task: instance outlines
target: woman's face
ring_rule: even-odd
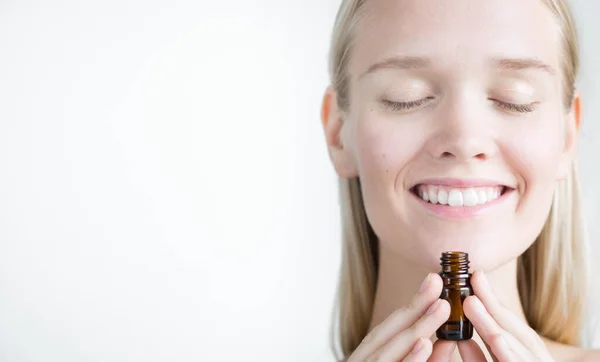
[[[486,270],[493,269],[520,255],[532,244],[546,220],[551,204],[556,181],[564,177],[569,167],[576,129],[573,119],[564,107],[560,58],[561,46],[559,28],[551,11],[539,0],[399,0],[395,1],[369,0],[366,6],[366,13],[355,34],[355,44],[348,69],[350,76],[350,107],[341,127],[340,137],[346,161],[335,166],[343,177],[360,176],[368,218],[380,240],[382,251],[397,253],[428,268],[437,268],[441,251],[460,250],[469,252],[472,266]]]

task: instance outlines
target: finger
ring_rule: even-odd
[[[403,359],[403,362],[426,362],[428,357],[431,355],[432,349],[432,342],[427,338],[421,337],[417,342],[407,357]]]
[[[454,352],[456,348],[456,341],[442,340],[438,339],[433,345],[433,349],[432,353],[427,362],[449,362],[451,359]]]
[[[423,316],[409,328],[400,333],[379,350],[378,354],[379,358],[378,361],[387,362],[397,361],[408,354],[414,342],[419,338],[424,337],[429,338],[443,323],[447,321],[450,315],[450,305],[446,300],[438,299],[426,313],[424,316]]]
[[[497,358],[501,362],[516,360],[516,351],[510,346],[521,345],[513,336],[513,343],[509,346],[508,339],[512,337],[502,329],[491,316],[476,296],[469,296],[464,300],[463,309],[465,316],[469,319],[488,348],[489,352]]]
[[[492,350],[489,345],[484,341],[486,340],[482,340],[483,344],[484,344],[486,349],[490,355],[492,359],[493,362],[498,362],[498,360],[494,355],[492,352]]]
[[[458,349],[460,353],[461,357],[463,361],[481,362],[485,362],[487,361],[484,353],[481,349],[479,345],[472,339],[464,341],[458,341]]]
[[[437,274],[431,272],[424,281],[419,291],[413,298],[407,307],[399,309],[394,312],[380,324],[369,333],[361,343],[352,356],[350,361],[364,361],[366,357],[372,354],[399,333],[413,325],[438,299],[441,293],[443,284],[441,277]]]
[[[544,343],[535,331],[502,305],[497,298],[488,283],[484,273],[481,271],[476,271],[471,278],[471,284],[475,293],[487,311],[498,324],[503,329],[512,335],[535,356],[542,359],[549,359],[550,356]]]

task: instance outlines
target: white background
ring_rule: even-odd
[[[309,0],[150,1],[132,0],[76,1],[0,1],[0,362],[165,361],[334,361],[327,346],[330,315],[340,256],[336,179],[326,153],[319,117],[320,99],[328,82],[326,70],[329,39],[339,1]],[[575,8],[583,42],[583,71],[581,79],[585,115],[581,148],[586,207],[596,260],[600,256],[599,185],[598,157],[600,153],[600,43],[599,2],[578,0]]]

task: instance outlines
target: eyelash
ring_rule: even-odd
[[[533,112],[536,108],[537,102],[536,102],[529,104],[515,104],[503,102],[496,100],[491,99],[500,107],[511,111],[512,111],[520,113],[529,113]]]
[[[433,97],[428,97],[423,99],[414,101],[406,102],[396,102],[385,100],[383,101],[386,106],[387,107],[394,111],[402,111],[421,106],[431,99],[433,99]]]
[[[393,111],[403,111],[421,106],[434,97],[428,97],[423,99],[415,101],[405,102],[396,102],[385,100],[383,101],[386,106]],[[530,113],[535,111],[537,103],[536,102],[529,104],[517,104],[502,102],[494,99],[490,99],[498,106],[506,110],[515,112],[520,113]]]

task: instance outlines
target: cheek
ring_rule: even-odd
[[[356,129],[355,155],[356,155],[364,206],[370,223],[379,237],[385,240],[394,240],[396,229],[390,225],[397,225],[404,214],[402,210],[408,185],[404,184],[409,167],[407,167],[422,151],[425,135],[425,130],[416,132],[414,124],[404,123],[379,117],[363,118]]]
[[[545,223],[552,204],[557,175],[564,144],[563,135],[558,128],[546,122],[535,127],[524,127],[518,131],[512,132],[503,144],[506,160],[512,170],[516,173],[520,180],[519,196],[516,207],[515,232],[514,243],[519,252],[523,252],[525,247],[530,245],[540,233]]]
[[[530,187],[545,185],[554,185],[558,174],[561,157],[564,146],[564,136],[554,121],[544,123],[541,122],[523,126],[508,133],[504,137],[501,153],[508,156],[506,161],[511,164],[513,171],[519,174],[526,189]]]
[[[359,121],[356,131],[356,155],[361,179],[378,179],[385,180],[394,179],[399,175],[406,164],[417,155],[423,143],[422,137],[414,137],[418,132],[408,124],[403,124],[398,121],[375,116],[371,117],[367,116]]]

